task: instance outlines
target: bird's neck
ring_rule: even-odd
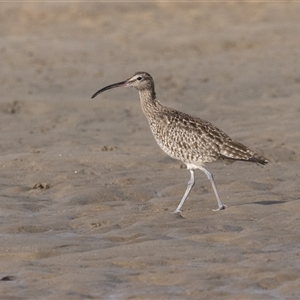
[[[151,117],[151,115],[155,114],[156,111],[158,111],[161,105],[157,99],[156,98],[156,94],[154,90],[155,89],[144,89],[146,90],[139,91],[139,93],[142,109],[144,113],[147,118]]]

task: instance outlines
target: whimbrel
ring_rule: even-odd
[[[184,194],[179,204],[174,213],[180,213],[183,205],[191,190],[195,183],[194,174],[194,169],[199,169],[205,173],[211,184],[218,203],[218,208],[213,211],[225,209],[227,207],[221,202],[214,180],[213,175],[203,166],[207,163],[221,160],[229,162],[240,161],[252,162],[260,165],[264,165],[268,163],[267,159],[259,155],[242,144],[232,139],[225,133],[209,122],[201,119],[162,105],[157,99],[155,91],[154,81],[151,75],[145,72],[137,72],[127,80],[106,86],[95,93],[92,98],[107,90],[118,87],[134,87],[139,93],[142,110],[148,121],[152,132],[157,143],[163,151],[173,158],[181,161],[186,164],[191,176]]]

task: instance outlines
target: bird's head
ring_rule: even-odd
[[[151,75],[145,72],[138,72],[126,80],[124,81],[112,84],[105,87],[96,92],[92,97],[93,98],[97,96],[99,94],[107,90],[118,87],[132,87],[139,91],[148,90],[154,90],[154,83],[153,79]]]

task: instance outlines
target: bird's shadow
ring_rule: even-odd
[[[262,201],[251,202],[254,204],[265,205],[269,205],[278,204],[285,203],[288,201],[280,200],[264,200]]]

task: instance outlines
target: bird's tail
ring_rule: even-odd
[[[265,157],[261,156],[244,145],[240,143],[230,139],[225,142],[222,147],[220,154],[220,158],[226,160],[232,161],[232,162],[237,160],[242,161],[254,162],[255,163],[259,165],[265,165],[269,162],[268,161]]]

